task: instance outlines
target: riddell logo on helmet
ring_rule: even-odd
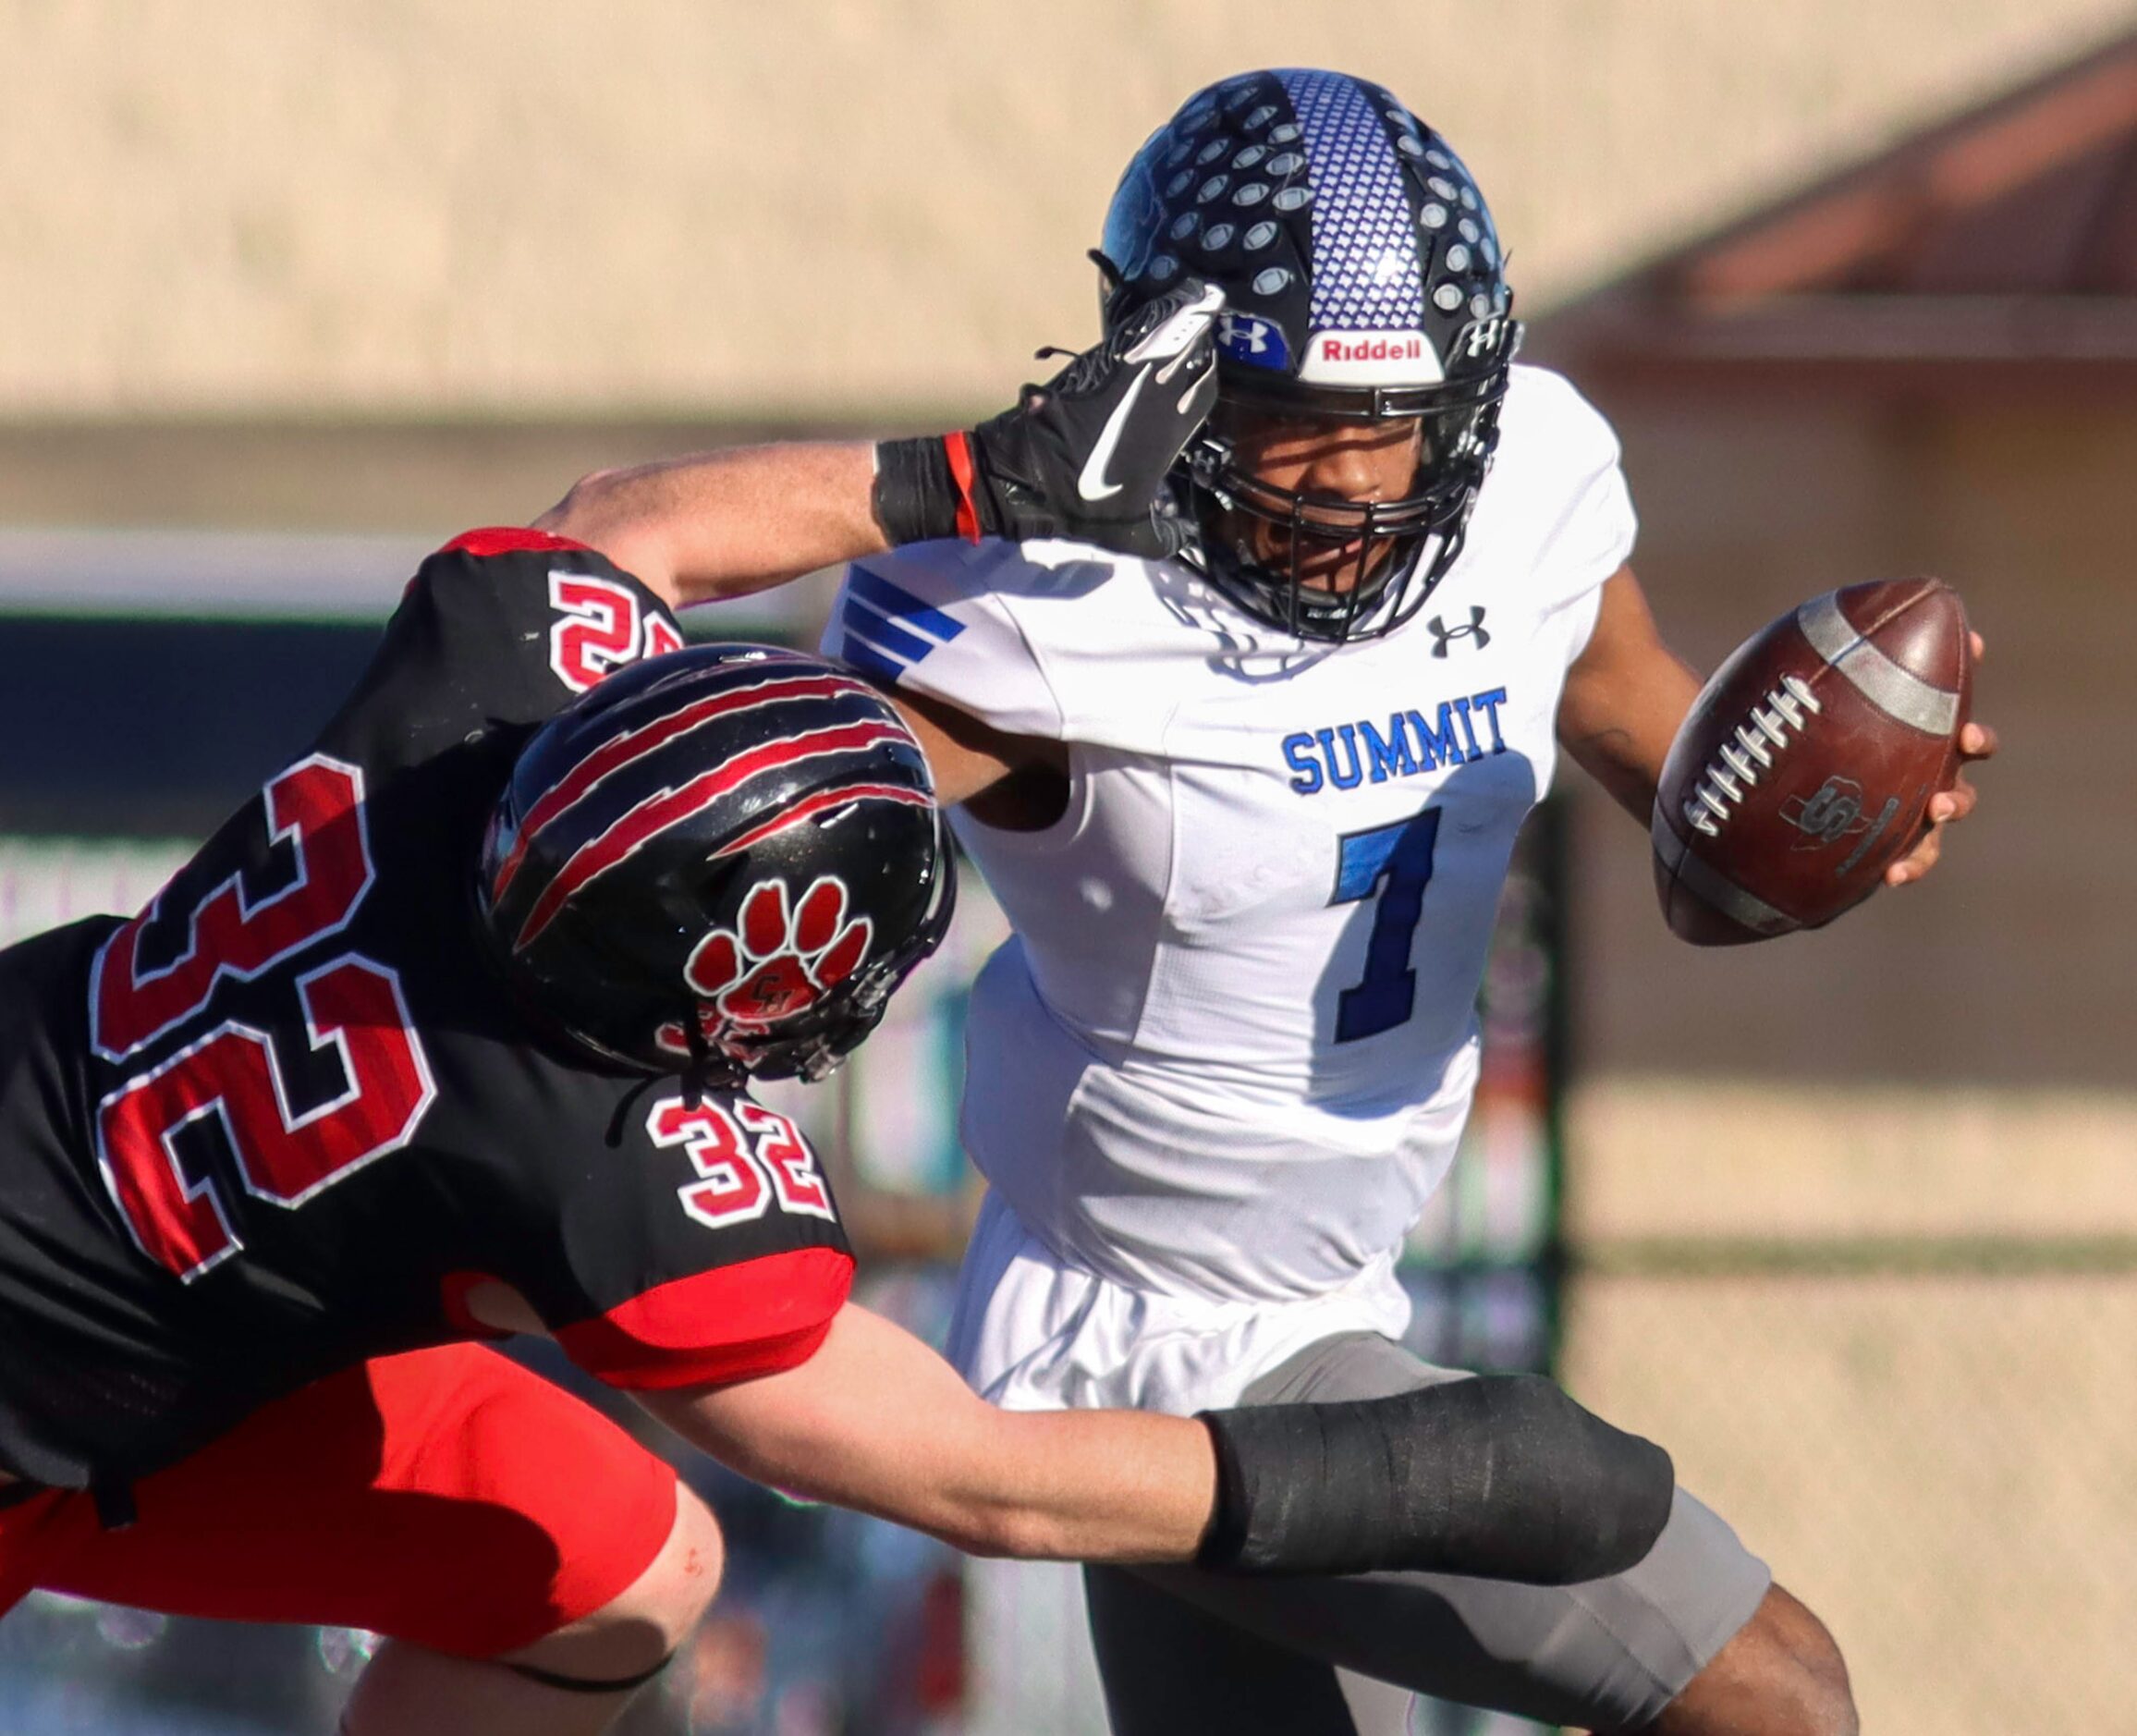
[[[1395,361],[1414,361],[1430,353],[1422,337],[1417,336],[1349,339],[1327,334],[1320,340],[1322,356],[1331,362],[1356,362]]]
[[[1428,337],[1418,332],[1356,332],[1332,331],[1318,334],[1310,341],[1299,376],[1304,382],[1352,385],[1438,385],[1445,378],[1441,360]]]

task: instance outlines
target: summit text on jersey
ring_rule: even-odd
[[[1504,686],[1440,703],[1431,716],[1417,708],[1390,714],[1383,725],[1365,718],[1289,734],[1280,744],[1285,762],[1296,775],[1288,780],[1292,790],[1310,796],[1330,787],[1344,789],[1434,770],[1508,751],[1498,722],[1498,709],[1508,699]]]

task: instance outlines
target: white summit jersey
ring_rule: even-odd
[[[1325,1295],[1384,1267],[1451,1162],[1476,1075],[1474,1003],[1516,830],[1551,781],[1562,679],[1594,627],[1600,586],[1628,556],[1634,525],[1614,437],[1599,415],[1555,374],[1517,368],[1503,410],[1501,445],[1459,557],[1410,623],[1386,637],[1340,645],[1306,643],[1252,619],[1178,563],[1140,561],[1066,542],[916,544],[850,569],[824,647],[902,691],[945,700],[1004,731],[1068,742],[1072,789],[1064,818],[1039,833],[1000,832],[959,815],[958,830],[1016,931],[983,970],[971,1004],[962,1136],[998,1200],[1054,1257],[1137,1293],[1264,1302]]]

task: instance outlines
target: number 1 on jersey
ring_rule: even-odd
[[[1441,810],[1428,807],[1409,820],[1342,837],[1333,906],[1377,896],[1362,980],[1338,994],[1335,1041],[1344,1043],[1373,1036],[1408,1021],[1414,1010],[1417,975],[1410,961],[1414,933],[1421,918],[1424,890],[1431,878]]]

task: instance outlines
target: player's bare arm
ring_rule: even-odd
[[[1120,550],[1167,547],[1182,532],[1158,509],[1162,478],[1207,411],[1215,382],[1209,333],[1220,298],[1185,287],[1070,362],[1045,388],[1028,387],[1016,407],[978,428],[942,438],[871,443],[790,443],[709,452],[588,475],[535,525],[599,550],[675,607],[745,594],[908,542],[957,535],[1077,533]],[[981,820],[1010,829],[1031,829],[1057,816],[1065,794],[1066,750],[1060,743],[1002,733],[955,708],[900,693],[895,700],[923,745],[944,803],[972,802]],[[1168,389],[1142,393],[1136,384],[1147,378]]]
[[[875,516],[876,455],[870,443],[791,443],[726,449],[590,474],[534,526],[597,548],[674,607],[748,594],[817,569],[881,552],[891,545]],[[1060,744],[1006,735],[951,707],[898,695],[895,702],[925,749],[940,799],[946,806],[973,799],[1027,765],[1066,768],[1066,754]]]
[[[1621,567],[1602,587],[1597,617],[1586,646],[1569,670],[1557,714],[1557,735],[1564,749],[1644,828],[1665,758],[1699,688],[1701,679],[1663,641],[1641,585],[1630,567]]]
[[[1068,750],[1064,741],[1010,734],[991,727],[965,711],[926,695],[893,691],[885,694],[921,741],[934,779],[938,800],[946,806],[965,804],[981,822],[1007,830],[1032,830],[1053,823],[1061,813],[1068,790]]]
[[[1200,1547],[1216,1498],[1215,1453],[1208,1430],[1189,1419],[1126,1412],[1010,1413],[981,1401],[943,1360],[907,1333],[862,1308],[844,1308],[821,1349],[801,1366],[762,1379],[696,1393],[642,1395],[648,1409],[688,1439],[758,1482],[911,1525],[978,1556],[1185,1561]]]
[[[762,1484],[909,1524],[977,1556],[1184,1561],[1196,1554],[1216,1500],[1216,1466],[1211,1434],[1190,1419],[1130,1412],[1010,1413],[981,1401],[943,1359],[901,1328],[858,1305],[842,1308],[822,1347],[800,1367],[739,1385],[637,1395],[647,1410],[692,1444]],[[510,1287],[493,1281],[474,1286],[466,1299],[470,1313],[498,1331],[546,1335],[536,1311]]]
[[[850,441],[732,447],[595,472],[580,480],[534,526],[598,549],[675,607],[745,594],[890,546],[873,513],[874,449],[871,442]]]
[[[1557,735],[1564,749],[1645,829],[1664,762],[1701,686],[1700,679],[1664,642],[1639,581],[1629,566],[1620,568],[1603,586],[1597,620],[1586,647],[1569,671],[1558,712]],[[1897,886],[1921,878],[1938,861],[1944,825],[1971,814],[1979,798],[1974,785],[1961,773],[1951,788],[1931,798],[1928,831],[1918,845],[1886,872],[1887,884]],[[1997,746],[1994,729],[1970,721],[1960,735],[1960,758],[1967,763],[1991,757]],[[1980,634],[1973,633],[1971,651],[1978,663],[1985,649]]]
[[[1209,411],[1215,391],[1212,327],[1224,300],[1217,292],[1188,283],[1068,363],[1045,386],[1025,386],[1015,406],[974,428],[921,439],[775,445],[709,452],[589,474],[535,525],[600,550],[676,607],[741,595],[905,543],[949,537],[1073,535],[1130,553],[1170,554],[1186,533],[1166,512],[1165,474]]]
[[[1232,1572],[1347,1571],[1400,1563],[1548,1583],[1574,1583],[1642,1556],[1666,1520],[1674,1476],[1666,1452],[1600,1422],[1539,1377],[1499,1376],[1349,1406],[1293,1405],[1205,1412],[1195,1419],[1120,1411],[1007,1412],[982,1400],[936,1352],[894,1324],[849,1302],[806,1362],[738,1383],[633,1393],[648,1411],[692,1444],[762,1484],[910,1525],[978,1556],[1158,1563],[1191,1561]],[[500,1332],[543,1333],[538,1314],[511,1288],[491,1280],[467,1293],[468,1312]]]
[[[1423,1564],[1481,1576],[1572,1583],[1643,1557],[1667,1521],[1674,1481],[1667,1453],[1596,1420],[1540,1376],[1491,1376],[1355,1404],[1276,1406],[1205,1412],[1194,1419],[1117,1411],[1011,1412],[982,1401],[938,1355],[900,1328],[849,1303],[809,1361],[765,1377],[701,1390],[638,1394],[646,1407],[693,1443],[760,1482],[916,1527],[978,1555],[1155,1563],[1191,1561],[1223,1573],[1287,1574]]]

